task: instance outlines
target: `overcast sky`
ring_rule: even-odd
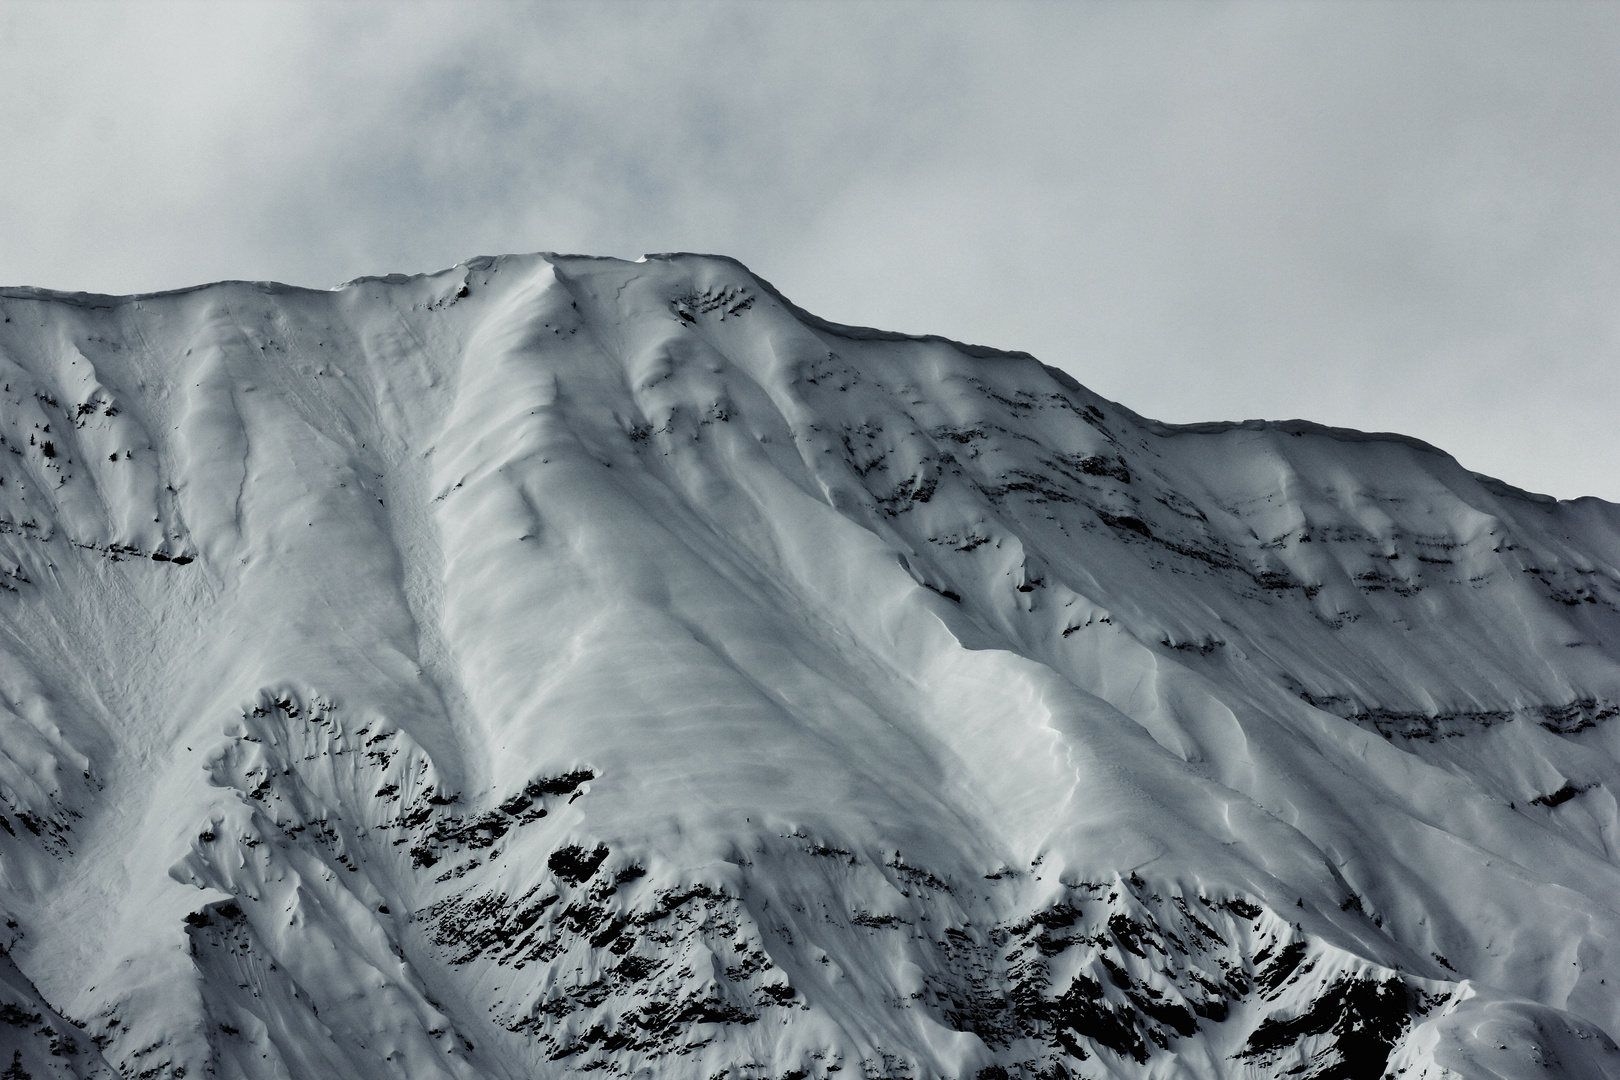
[[[1290,417],[1419,436],[1452,451],[1467,467],[1561,497],[1620,494],[1620,5],[1445,3],[690,3],[128,4],[0,2],[0,283],[124,293],[242,277],[324,287],[361,274],[440,269],[474,254],[550,250],[619,255],[686,249],[733,254],[805,307],[834,320],[1028,350],[1137,411],[1169,421]]]

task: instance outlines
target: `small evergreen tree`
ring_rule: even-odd
[[[13,1055],[13,1062],[0,1076],[0,1080],[32,1080],[31,1074],[23,1068],[21,1060],[21,1053],[18,1049]]]

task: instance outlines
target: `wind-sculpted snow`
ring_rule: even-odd
[[[242,282],[132,299],[0,290],[0,944],[0,1076],[511,1079],[580,1073],[703,1080],[1072,1080],[1083,1077],[1618,1077],[1620,870],[1613,850],[1620,766],[1620,509],[1593,499],[1559,503],[1476,476],[1422,442],[1288,422],[1168,426],[1141,418],[1025,355],[824,323],[725,258],[479,258],[439,275],[362,280],[326,293]]]

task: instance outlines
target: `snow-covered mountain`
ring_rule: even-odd
[[[735,261],[681,254],[634,262],[544,255],[476,260],[437,275],[359,280],[331,292],[236,282],[141,298],[0,291],[0,944],[0,1077],[518,1079],[575,1073],[702,1080],[1066,1080],[1081,1077],[1620,1077],[1620,820],[1620,506],[1531,495],[1474,474],[1422,442],[1291,422],[1166,426],[1135,415],[1025,355],[828,324],[796,308]]]

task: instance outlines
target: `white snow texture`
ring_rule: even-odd
[[[359,280],[329,292],[238,282],[134,298],[0,289],[0,1010],[0,1077],[504,1080],[588,1072],[653,1080],[1074,1080],[1082,1077],[1619,1078],[1620,984],[1620,506],[1534,496],[1472,473],[1425,443],[1291,422],[1168,426],[1144,419],[1022,354],[834,325],[799,310],[733,260],[682,254],[628,261],[540,255],[477,259],[436,275]]]

